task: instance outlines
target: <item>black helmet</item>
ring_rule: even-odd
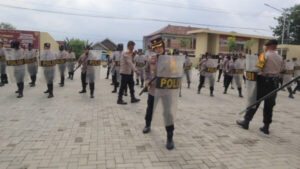
[[[11,43],[11,48],[17,48],[18,49],[20,45],[20,42],[16,40],[12,40]]]
[[[51,44],[49,43],[44,43],[44,47],[51,47]]]
[[[28,47],[33,47],[35,46],[31,43],[28,43]]]
[[[131,41],[130,40],[127,44],[127,46],[131,45],[135,46],[135,42]]]
[[[64,46],[62,45],[60,45],[59,48],[60,51],[63,51],[64,50]]]
[[[117,51],[123,51],[123,44],[118,44],[117,47]]]

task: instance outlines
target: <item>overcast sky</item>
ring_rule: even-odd
[[[266,3],[278,8],[288,8],[296,4],[300,4],[300,0],[202,0],[106,0],[13,0],[0,0],[0,17],[0,22],[7,22],[12,24],[18,29],[48,32],[57,40],[63,40],[67,37],[72,38],[72,37],[95,42],[108,38],[112,40],[116,43],[124,43],[131,39],[137,42],[137,48],[141,48],[143,36],[151,33],[169,24],[174,25],[180,25],[189,26],[184,24],[166,23],[158,22],[111,19],[76,16],[71,16],[59,14],[45,13],[27,10],[15,9],[8,8],[1,6],[4,4],[19,7],[47,10],[71,13],[131,18],[152,18],[202,24],[230,26],[248,28],[259,28],[268,30],[270,31],[258,30],[249,30],[232,28],[210,27],[198,25],[189,25],[201,28],[207,28],[215,30],[232,31],[244,33],[272,36],[272,32],[269,26],[276,26],[276,21],[272,18],[279,15],[279,12],[263,5]]]

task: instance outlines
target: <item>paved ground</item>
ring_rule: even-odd
[[[65,88],[59,88],[56,82],[54,90],[55,99],[49,99],[42,93],[45,89],[45,85],[39,84],[34,88],[25,87],[24,99],[15,99],[15,84],[10,84],[0,89],[0,169],[94,169],[111,168],[134,169],[183,169],[240,169],[265,168],[280,169],[300,169],[300,116],[299,112],[300,94],[293,100],[287,98],[287,92],[280,92],[274,112],[274,122],[271,126],[271,134],[267,136],[259,132],[259,128],[262,124],[262,112],[260,108],[251,125],[248,132],[235,125],[235,119],[242,118],[235,114],[245,107],[245,99],[237,98],[237,90],[229,90],[229,95],[223,95],[222,83],[216,83],[215,97],[209,97],[208,87],[202,90],[201,96],[196,94],[196,85],[198,81],[195,73],[192,89],[182,89],[183,97],[179,98],[178,110],[179,110],[175,126],[175,149],[171,151],[165,150],[165,140],[166,134],[163,125],[153,126],[150,134],[146,135],[142,134],[146,104],[146,94],[141,97],[141,103],[122,106],[116,104],[117,96],[111,92],[110,80],[101,79],[96,85],[95,99],[91,100],[88,94],[84,95],[77,94],[80,88],[79,71],[74,81],[66,80]]]

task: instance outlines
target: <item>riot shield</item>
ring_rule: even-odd
[[[100,51],[98,52],[100,55],[101,59],[101,63],[102,67],[107,67],[109,63],[107,62],[107,55],[108,55],[106,51]],[[109,58],[108,58],[109,61],[111,59]]]
[[[56,63],[58,66],[58,70],[60,74],[60,75],[64,75],[65,73],[66,67],[67,57],[67,53],[68,52],[63,51],[59,52],[56,56],[57,57],[56,59]]]
[[[284,70],[282,78],[283,78],[283,85],[291,81],[293,76],[294,70],[294,63],[292,62],[285,62]],[[286,86],[289,87],[291,87],[291,85]]]
[[[67,62],[66,64],[68,69],[68,72],[73,72],[75,67],[76,60],[75,53],[73,52],[68,52],[67,55],[66,63]]]
[[[47,83],[45,84],[50,84],[54,82],[56,73],[56,63],[57,53],[53,51],[49,50],[45,50],[43,51],[42,51],[40,59],[40,65],[43,69],[43,76],[39,76],[39,78],[43,79],[45,79],[41,81]]]
[[[215,80],[217,69],[218,63],[218,59],[213,59],[211,58],[207,60],[205,64],[206,64],[205,76],[207,80],[205,81],[208,82],[209,86],[212,87],[214,86]]]
[[[156,75],[157,77],[155,89],[154,104],[154,117],[158,119],[158,121],[162,121],[163,116],[164,125],[167,126],[173,125],[176,117],[177,108],[178,90],[181,85],[181,82],[183,74],[183,68],[184,58],[185,57],[181,56],[162,55],[158,57],[157,66],[157,70]]]
[[[186,77],[184,78],[183,78],[182,82],[182,86],[186,86],[189,82],[191,83],[192,66],[192,63],[190,59],[185,59],[184,66],[183,64],[184,71],[184,75],[182,75]],[[185,57],[184,55],[183,57]]]
[[[257,63],[258,57],[254,55],[246,55],[246,61],[245,59],[246,65],[246,79],[247,97],[247,106],[249,106],[256,102],[257,98],[257,73],[255,72],[253,72],[253,70],[255,67]]]
[[[26,50],[25,53],[25,63],[27,66],[27,70],[30,76],[33,76],[37,74],[38,70],[38,60],[37,62],[38,51],[34,49],[30,50]]]
[[[120,60],[122,53],[122,51],[115,51],[113,54],[113,59],[112,57],[113,61],[113,66],[112,73],[115,73],[117,82],[119,83],[121,82],[120,79],[121,81],[120,70]]]
[[[244,72],[245,67],[245,63],[244,59],[237,59],[234,63],[233,78],[233,79],[235,83],[238,88],[241,88],[242,84],[242,79]]]
[[[8,68],[8,72],[10,80],[11,81],[17,83],[19,83],[24,82],[25,76],[25,65],[24,52],[20,49],[16,50],[11,48],[8,48],[4,49],[7,64]]]
[[[296,61],[294,64],[294,77],[296,77],[300,76],[300,61]]]
[[[87,61],[87,70],[86,74],[87,82],[90,83],[95,83],[98,79],[99,81],[100,75],[101,57],[101,51],[95,50],[91,50],[90,49],[89,54]]]

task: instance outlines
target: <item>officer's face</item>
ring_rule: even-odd
[[[84,51],[85,54],[88,54],[88,51],[90,50],[86,49]]]
[[[135,50],[134,49],[134,45],[128,45],[128,49],[131,51]]]
[[[161,47],[157,47],[154,49],[155,53],[160,55],[163,54],[163,48]]]

